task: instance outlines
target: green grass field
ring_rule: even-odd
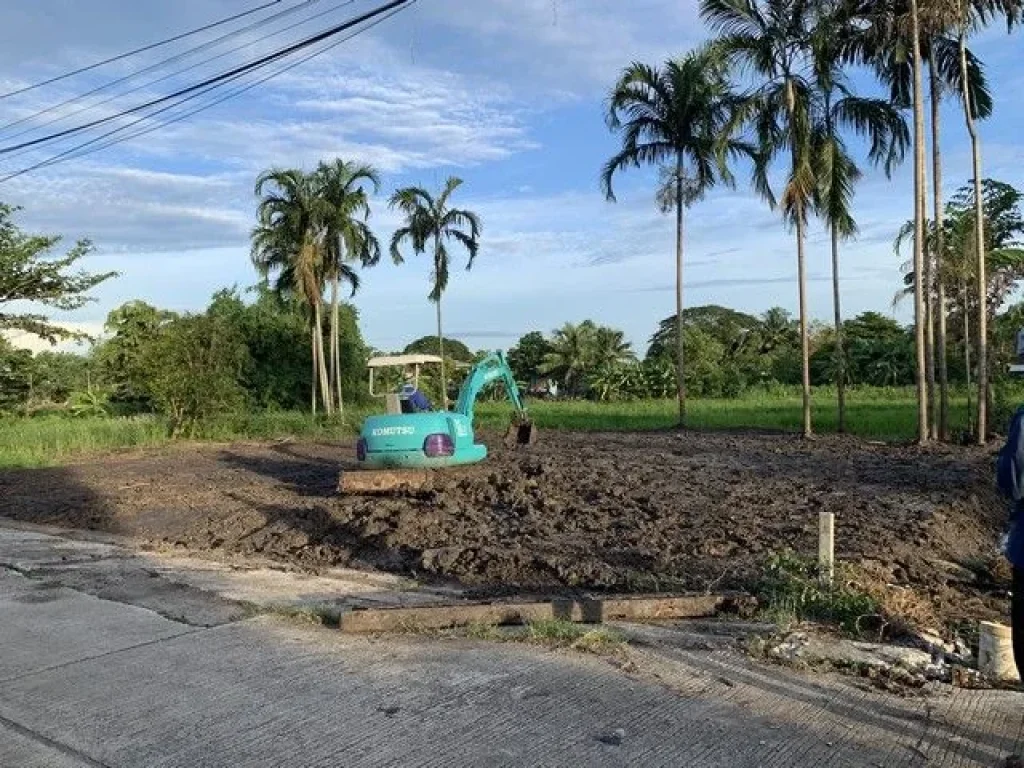
[[[58,464],[87,455],[146,446],[156,446],[168,442],[165,423],[157,417],[112,418],[78,418],[50,415],[41,417],[0,419],[0,467],[31,467]],[[670,428],[676,423],[676,403],[670,400],[615,403],[530,401],[528,409],[540,429],[595,430],[638,430]],[[801,404],[798,390],[773,393],[752,393],[732,400],[691,400],[688,408],[689,425],[700,429],[755,428],[797,431],[801,423]],[[287,436],[330,439],[354,434],[371,408],[348,409],[345,423],[313,421],[308,414],[296,412],[265,412],[230,415],[204,426],[200,439],[216,441],[277,439]],[[913,389],[855,389],[848,393],[848,432],[866,438],[897,441],[913,439],[916,428],[916,411]],[[834,432],[837,418],[834,391],[820,390],[814,393],[814,417],[817,432]],[[507,403],[490,402],[477,405],[477,426],[484,429],[504,429],[511,414]],[[961,393],[951,403],[952,429],[963,429],[966,423],[966,400]]]
[[[677,421],[677,406],[674,399],[615,403],[577,402],[533,402],[529,407],[536,424],[542,428],[578,430],[618,430],[671,428]],[[694,400],[688,401],[688,426],[700,429],[754,428],[798,432],[802,423],[800,391],[782,393],[751,393],[736,399]],[[861,437],[896,441],[912,439],[916,434],[916,403],[912,389],[870,389],[864,388],[847,392],[847,410],[848,432]],[[813,417],[816,430],[823,433],[836,431],[837,411],[834,391],[820,390],[813,394]],[[485,427],[495,428],[507,422],[508,408],[502,404],[486,403],[477,408],[478,423]],[[951,428],[955,431],[966,427],[966,399],[961,394],[951,401]]]

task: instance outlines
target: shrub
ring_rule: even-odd
[[[875,600],[855,585],[844,572],[843,566],[838,566],[831,587],[821,580],[817,563],[789,552],[784,552],[770,557],[756,592],[764,611],[778,621],[800,621],[811,620],[837,624],[842,630],[859,636],[865,629],[865,619],[878,618],[879,608]]]

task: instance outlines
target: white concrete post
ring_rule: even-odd
[[[831,586],[834,578],[834,532],[835,516],[833,512],[820,511],[819,516],[819,532],[818,551],[819,573],[823,583]]]

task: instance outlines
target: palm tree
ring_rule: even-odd
[[[371,266],[379,261],[381,253],[380,243],[367,224],[370,211],[366,186],[376,192],[379,188],[379,177],[375,169],[370,166],[335,159],[332,163],[321,162],[314,175],[315,193],[319,201],[318,224],[322,229],[324,258],[324,276],[331,286],[330,353],[329,379],[339,412],[343,414],[343,401],[340,365],[339,285],[342,280],[348,282],[353,296],[360,285],[359,276],[351,264],[357,262],[365,266]]]
[[[943,92],[949,89],[961,93],[966,86],[981,118],[991,114],[992,100],[980,63],[969,51],[964,52],[968,60],[968,80],[962,83],[962,70],[958,43],[942,33],[933,31],[928,36],[925,54],[928,60],[932,154],[933,230],[933,248],[929,250],[926,265],[929,269],[928,284],[936,286],[932,314],[937,320],[937,336],[933,358],[937,360],[939,396],[937,438],[945,442],[949,437],[949,396],[947,340],[947,307],[946,282],[938,277],[939,261],[944,250],[944,231],[942,197],[942,167],[940,137],[940,104]]]
[[[580,386],[587,372],[593,368],[595,343],[595,337],[598,329],[592,321],[586,320],[579,324],[567,323],[555,331],[549,345],[551,350],[545,354],[540,370],[542,374],[555,376],[560,379],[567,392],[574,395],[579,395]]]
[[[449,256],[447,243],[452,240],[464,247],[469,256],[466,269],[471,269],[478,251],[481,226],[479,216],[470,210],[449,207],[450,197],[464,183],[458,177],[449,177],[437,199],[421,187],[409,187],[397,190],[390,199],[390,206],[399,210],[405,216],[405,224],[393,234],[390,251],[396,265],[403,262],[400,249],[403,241],[410,241],[414,253],[424,253],[431,247],[433,260],[432,288],[428,298],[435,303],[438,339],[438,352],[442,360],[440,371],[442,398],[447,399],[447,383],[444,363],[441,300],[449,279]]]
[[[898,109],[886,100],[860,97],[851,91],[842,69],[846,31],[854,23],[842,4],[833,0],[817,8],[810,35],[810,45],[814,76],[813,85],[821,108],[815,116],[813,140],[817,182],[814,205],[830,230],[832,265],[838,411],[838,432],[845,432],[845,356],[840,298],[839,265],[839,240],[854,237],[858,229],[851,211],[854,184],[863,176],[848,151],[843,136],[844,129],[866,137],[870,141],[869,162],[883,165],[886,175],[890,176],[894,165],[902,161],[909,141],[908,129]]]
[[[598,326],[595,331],[592,340],[592,364],[596,369],[615,368],[623,364],[635,362],[636,358],[630,342],[626,340],[623,331],[602,326]]]
[[[928,62],[931,94],[934,230],[936,247],[941,250],[945,229],[942,225],[941,186],[941,163],[939,145],[939,102],[943,87],[960,93],[969,132],[976,139],[972,119],[989,115],[992,105],[980,64],[964,44],[968,29],[1002,14],[1010,27],[1021,21],[1024,4],[1019,0],[903,0],[851,0],[859,9],[856,13],[869,23],[852,44],[872,63],[883,81],[890,85],[894,100],[905,104],[911,91],[921,101],[920,72],[922,55]],[[948,392],[945,343],[945,286],[939,280],[933,315],[938,313],[938,347],[933,357],[938,359],[940,396],[938,434],[943,437],[948,431]],[[923,259],[925,292],[933,284],[932,267],[934,257]],[[915,157],[924,155],[923,119],[920,115],[921,135],[915,139]],[[925,217],[922,180],[921,197],[916,200],[920,221]],[[979,330],[979,352],[986,344],[987,330]],[[907,52],[914,47],[913,33],[917,30],[917,57]],[[975,256],[980,269],[984,269],[985,256],[981,252]],[[978,384],[987,390],[987,360],[984,380]],[[980,182],[980,150],[975,175]],[[986,396],[978,405],[980,416],[986,405]],[[975,211],[980,222],[982,213]]]
[[[805,233],[809,211],[813,208],[819,189],[815,148],[815,125],[821,109],[820,98],[814,86],[809,33],[811,4],[789,0],[701,0],[701,15],[719,36],[713,44],[730,62],[736,65],[755,82],[754,90],[745,100],[740,118],[751,125],[757,136],[761,155],[753,173],[755,186],[773,209],[777,202],[768,182],[768,163],[782,152],[788,152],[789,160],[785,184],[779,201],[784,218],[796,231],[800,329],[802,361],[803,433],[807,438],[813,434],[810,396],[810,350],[806,285]]]
[[[316,411],[317,385],[319,381],[321,399],[328,414],[333,411],[324,357],[321,307],[324,264],[322,240],[318,227],[321,209],[311,177],[296,169],[272,169],[260,174],[255,185],[255,194],[261,198],[258,207],[258,223],[252,234],[251,258],[256,268],[265,279],[273,272],[277,272],[276,291],[298,295],[309,309],[313,371],[311,405],[314,415]]]
[[[602,188],[608,200],[615,201],[612,183],[616,173],[630,167],[657,165],[667,169],[667,177],[659,190],[658,201],[661,209],[674,208],[676,216],[676,314],[677,330],[676,369],[679,426],[685,425],[686,395],[684,371],[683,298],[683,264],[684,208],[701,198],[719,181],[731,185],[734,180],[726,162],[735,155],[754,155],[749,146],[731,137],[729,129],[737,102],[724,64],[708,47],[688,54],[680,60],[668,60],[661,70],[635,61],[623,71],[608,97],[606,120],[610,129],[621,135],[622,147],[604,166],[601,177]]]

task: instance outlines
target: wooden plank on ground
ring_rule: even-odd
[[[682,596],[634,597],[576,600],[559,598],[549,601],[447,605],[406,608],[356,609],[342,615],[340,626],[345,632],[394,632],[415,629],[442,629],[479,623],[496,625],[519,624],[548,619],[558,619],[576,622],[595,623],[612,620],[643,620],[705,618],[715,616],[730,599],[719,595],[686,595]]]
[[[381,493],[402,490],[417,490],[427,485],[430,479],[430,471],[422,469],[398,469],[396,470],[347,470],[342,472],[339,482],[339,491],[343,493]]]

